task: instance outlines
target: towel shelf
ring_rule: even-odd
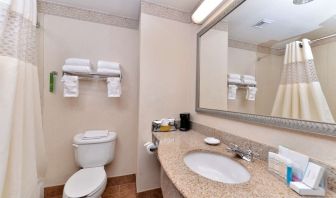
[[[99,80],[105,80],[110,77],[120,77],[120,81],[122,78],[121,72],[120,74],[105,75],[96,73],[91,73],[87,74],[75,72],[69,72],[63,71],[63,75],[69,75],[78,76],[80,80],[81,79],[85,79],[92,80],[90,79]]]

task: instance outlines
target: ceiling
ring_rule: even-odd
[[[312,40],[336,32],[336,0],[316,0],[310,3],[299,5],[294,5],[292,0],[247,0],[247,1],[225,18],[223,20],[228,23],[230,39],[236,40],[249,43],[277,48],[282,48],[285,42],[306,37]],[[271,24],[267,24],[262,28],[251,27],[263,18],[269,19],[275,21]]]
[[[67,5],[74,7],[87,9],[91,9],[118,16],[134,19],[138,19],[140,10],[140,0],[47,0],[49,1],[62,4]],[[158,4],[177,9],[178,10],[186,12],[191,12],[198,5],[201,0],[148,0],[146,1]]]

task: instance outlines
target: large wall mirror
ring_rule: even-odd
[[[309,2],[301,0],[238,0],[228,7],[221,17],[212,22],[198,33],[197,74],[197,90],[196,111],[227,116],[256,122],[305,131],[317,131],[322,134],[336,136],[336,20],[336,0],[314,0]]]

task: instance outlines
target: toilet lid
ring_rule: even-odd
[[[65,185],[64,189],[64,193],[69,197],[82,197],[90,194],[96,191],[104,182],[106,178],[106,173],[103,167],[97,167],[93,168],[85,168],[78,171],[73,175],[69,178]]]

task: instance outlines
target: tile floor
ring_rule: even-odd
[[[108,179],[107,185],[105,190],[102,196],[102,198],[163,198],[162,194],[161,189],[155,189],[153,190],[140,193],[137,194],[136,191],[135,175],[126,175],[128,176],[123,176],[111,178]],[[53,187],[49,187],[45,189],[45,198],[62,198],[63,186],[57,186]]]

